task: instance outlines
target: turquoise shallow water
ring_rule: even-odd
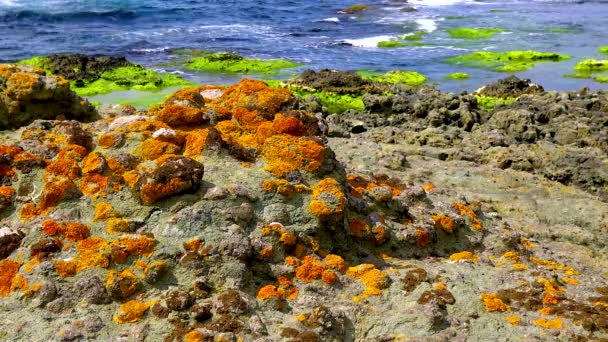
[[[142,1],[128,0],[70,1],[0,0],[0,61],[11,61],[36,55],[60,52],[74,52],[124,55],[149,67],[180,73],[197,82],[226,83],[240,76],[230,77],[187,72],[154,66],[175,59],[166,50],[173,48],[191,48],[234,52],[250,57],[291,59],[304,64],[303,68],[370,69],[381,71],[396,69],[416,70],[428,76],[431,82],[437,82],[441,88],[454,91],[471,90],[505,75],[482,69],[455,67],[444,62],[445,58],[477,50],[498,51],[521,49],[561,52],[572,55],[573,59],[565,62],[541,64],[517,75],[530,78],[550,89],[576,89],[587,86],[595,89],[608,86],[589,80],[563,78],[564,74],[571,73],[575,62],[588,58],[608,58],[597,51],[598,46],[608,45],[608,3],[601,1],[525,1],[515,0],[495,1],[409,0],[416,12],[401,12],[405,0],[367,1],[374,9],[357,15],[340,14],[339,10],[360,1],[296,1],[284,0],[254,1],[196,1],[186,0],[164,1],[154,0]],[[446,30],[459,27],[499,27],[506,31],[488,39],[473,41],[450,38]],[[376,42],[421,30],[427,31],[423,46],[394,49],[378,49]],[[442,77],[456,70],[469,73],[474,77],[465,81],[447,81]],[[287,77],[301,69],[295,69],[280,76]]]

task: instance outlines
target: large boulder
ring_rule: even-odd
[[[71,90],[68,81],[61,77],[51,75],[47,76],[43,70],[35,67],[4,64],[0,66],[0,129],[12,129],[27,125],[38,119],[72,119],[82,121],[92,121],[98,116],[94,108],[88,101],[82,99]]]

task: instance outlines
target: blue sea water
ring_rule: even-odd
[[[442,88],[451,91],[472,90],[506,75],[486,70],[453,66],[443,62],[446,58],[479,50],[496,51],[528,49],[566,53],[573,56],[572,60],[560,63],[544,63],[517,75],[529,78],[549,89],[576,89],[586,86],[594,89],[608,87],[590,80],[565,78],[576,62],[587,58],[608,59],[597,51],[599,46],[608,44],[608,2],[577,0],[504,0],[496,1],[448,0],[370,0],[342,1],[332,0],[310,1],[280,0],[224,1],[216,0],[199,1],[191,0],[96,0],[0,0],[0,61],[12,61],[36,55],[64,52],[122,55],[146,66],[161,70],[157,64],[176,59],[166,51],[173,48],[188,48],[235,52],[248,57],[265,58],[284,58],[303,63],[303,67],[280,76],[285,77],[306,68],[328,68],[349,70],[370,69],[379,71],[398,70],[414,70],[422,73]],[[497,27],[507,30],[490,39],[471,41],[451,38],[444,30],[458,27]],[[394,49],[378,49],[377,42],[420,30],[429,32],[424,38],[425,46]],[[198,82],[228,82],[232,78],[170,69],[164,70],[179,73]],[[373,7],[370,11],[353,15],[338,13],[344,7],[363,2]],[[456,70],[469,73],[474,77],[465,81],[446,81],[443,76]],[[401,8],[407,4],[418,10],[404,13]]]

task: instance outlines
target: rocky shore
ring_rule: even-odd
[[[14,65],[0,65],[0,215],[0,340],[15,341],[513,341],[608,341],[608,262],[605,236],[608,232],[608,91],[551,92],[526,80],[509,77],[469,94],[442,93],[414,73],[394,72],[383,75],[325,70],[304,72],[299,78],[285,82],[267,82],[245,79],[231,86],[196,86],[179,90],[158,105],[142,111],[127,105],[93,106],[69,88],[109,80],[113,69],[138,66],[94,63],[53,69]],[[236,59],[204,54],[196,65]],[[124,88],[142,84],[117,79],[110,80]],[[145,83],[161,87],[166,79],[156,74],[157,80]]]

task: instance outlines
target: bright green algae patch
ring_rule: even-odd
[[[585,73],[599,72],[608,71],[608,60],[600,60],[589,59],[579,62],[575,65],[574,70],[578,72]]]
[[[445,76],[446,79],[453,80],[464,80],[470,78],[470,75],[466,73],[460,72],[454,72],[456,73],[452,73]]]
[[[388,40],[390,41],[382,41],[377,43],[377,47],[380,48],[396,48],[408,46],[406,44],[398,41],[392,40]]]
[[[598,48],[599,52],[606,54],[608,54],[608,46],[602,46]]]
[[[503,29],[497,28],[457,28],[453,29],[446,30],[452,38],[458,38],[463,39],[476,40],[490,38],[496,34],[496,33],[505,32]]]
[[[557,53],[533,51],[527,51],[485,52],[476,52],[466,55],[458,56],[445,60],[451,64],[466,66],[470,67],[487,68],[500,72],[508,72],[525,71],[532,67],[537,63],[542,62],[557,62],[570,59],[571,57],[567,55]]]
[[[118,91],[133,89],[141,91],[158,91],[169,87],[178,86],[191,86],[195,84],[175,75],[157,72],[152,70],[146,69],[141,66],[135,65],[133,66],[120,67],[109,71],[103,72],[97,80],[91,82],[71,81],[71,87],[79,96],[90,96]]]
[[[401,39],[405,40],[414,41],[422,40],[423,38],[427,33],[426,31],[419,31],[412,33],[401,36]]]
[[[105,94],[116,91],[124,91],[132,89],[141,91],[156,92],[170,87],[181,86],[191,86],[195,84],[175,75],[153,71],[136,64],[133,64],[128,66],[118,67],[100,74],[99,78],[92,81],[74,80],[70,80],[71,89],[81,96],[92,96],[101,94]],[[48,57],[40,56],[36,56],[29,59],[19,61],[18,64],[40,67],[48,73],[52,73],[50,62]]]
[[[363,70],[356,72],[364,79],[376,82],[387,83],[393,84],[400,83],[406,84],[412,86],[417,86],[422,84],[426,82],[427,80],[425,76],[417,72],[413,71],[390,71],[384,74],[377,73]]]
[[[497,104],[510,104],[515,102],[519,98],[502,98],[486,96],[475,95],[477,100],[478,105],[488,111],[492,111],[496,105]]]
[[[249,73],[274,74],[283,69],[297,67],[301,65],[292,61],[275,59],[270,60],[252,59],[248,59],[238,55],[230,53],[216,53],[205,56],[192,58],[186,62],[186,68],[193,70],[210,72]]]
[[[365,108],[361,95],[353,94],[340,94],[322,91],[311,91],[299,86],[287,85],[279,80],[264,80],[270,87],[277,88],[286,88],[292,91],[293,94],[301,98],[305,98],[310,95],[316,96],[321,102],[324,107],[326,107],[329,113],[341,113],[347,110],[353,109],[354,110],[364,110]]]

